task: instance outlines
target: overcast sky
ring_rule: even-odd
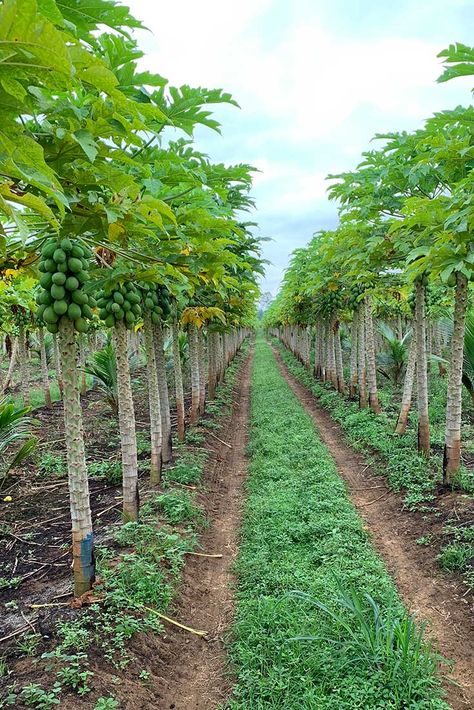
[[[229,90],[242,108],[218,107],[215,114],[222,124],[222,136],[205,129],[196,133],[197,145],[215,161],[250,163],[261,171],[256,177],[253,193],[258,205],[253,219],[259,223],[261,234],[273,238],[265,247],[265,257],[271,261],[262,288],[275,294],[292,250],[307,243],[316,230],[336,226],[336,207],[326,199],[326,174],[353,169],[375,133],[416,129],[432,112],[470,102],[471,78],[436,85],[441,68],[438,52],[453,42],[473,43],[474,9],[473,0],[215,0],[127,1],[132,11],[152,32],[138,34],[140,45],[147,54],[144,65],[168,78],[172,85],[186,84]]]

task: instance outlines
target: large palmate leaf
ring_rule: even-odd
[[[446,49],[439,53],[438,57],[443,58],[445,65],[450,65],[445,67],[443,74],[438,78],[438,82],[445,82],[449,80],[463,76],[474,75],[474,48],[468,46],[460,43],[456,43],[451,45]]]

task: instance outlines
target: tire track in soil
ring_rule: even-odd
[[[156,710],[214,710],[229,696],[232,685],[227,673],[228,668],[222,636],[231,626],[234,608],[232,585],[234,579],[232,568],[237,552],[243,497],[243,483],[247,470],[246,448],[250,398],[250,375],[253,346],[238,376],[238,384],[233,394],[234,406],[226,431],[219,432],[219,438],[229,443],[231,447],[220,444],[213,464],[208,465],[204,481],[206,490],[203,502],[211,527],[200,536],[202,552],[209,554],[222,554],[223,558],[188,557],[172,615],[195,628],[209,631],[205,639],[168,627],[159,655],[161,662],[159,685],[155,690],[160,699],[158,705],[152,705]]]
[[[454,682],[445,681],[446,698],[454,710],[464,710],[474,708],[474,619],[466,599],[457,592],[457,582],[443,575],[430,550],[417,544],[416,540],[420,535],[420,530],[411,514],[402,510],[400,498],[388,486],[384,478],[374,474],[362,454],[355,452],[346,441],[344,431],[317,402],[317,398],[288,371],[278,351],[272,346],[273,352],[283,376],[312,418],[319,435],[333,457],[339,473],[346,482],[350,499],[365,522],[375,547],[382,558],[398,589],[401,597],[408,608],[420,620],[427,622],[441,654],[455,663],[454,669],[444,675]]]

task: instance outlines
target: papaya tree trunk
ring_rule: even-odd
[[[80,400],[79,375],[77,364],[77,347],[74,330],[74,324],[67,318],[62,318],[59,327],[58,337],[64,384],[64,394],[63,399],[65,435],[72,530],[73,571],[74,579],[74,595],[78,597],[90,590],[95,579],[95,566],[94,543],[87,472],[85,456],[82,415]]]
[[[56,377],[58,384],[59,390],[62,397],[63,394],[63,388],[64,390],[61,368],[61,362],[59,350],[58,339],[57,334],[53,334],[53,353],[55,369],[56,373]]]
[[[445,484],[452,485],[460,466],[461,446],[462,385],[462,377],[464,346],[465,324],[467,305],[467,280],[464,274],[456,272],[456,281],[453,330],[451,345],[451,354],[448,374],[445,442],[443,468],[443,480]]]
[[[400,412],[396,424],[395,433],[400,435],[405,432],[408,422],[408,418],[411,406],[414,381],[415,377],[416,361],[416,341],[415,336],[413,336],[410,343],[405,375]]]
[[[114,330],[114,341],[116,354],[117,372],[117,390],[119,425],[123,475],[123,522],[138,520],[139,508],[138,475],[138,468],[135,419],[128,354],[128,348],[127,329],[122,321],[117,321]]]
[[[79,358],[81,373],[81,381],[80,390],[82,395],[86,394],[87,388],[87,383],[85,370],[86,356],[85,345],[84,340],[84,336],[82,333],[79,337]]]
[[[172,447],[171,418],[165,356],[164,351],[164,340],[163,325],[160,323],[153,326],[154,332],[154,340],[156,367],[157,371],[159,391],[162,428],[162,457],[164,463],[169,462],[172,458]]]
[[[150,429],[151,448],[150,461],[150,483],[155,486],[160,482],[162,466],[162,424],[160,406],[160,401],[158,379],[155,356],[153,333],[153,328],[150,314],[146,312],[144,318],[144,335],[147,366],[147,375],[149,395]]]
[[[197,329],[195,325],[190,324],[188,330],[188,341],[191,376],[191,400],[190,423],[191,425],[195,425],[199,418],[200,389],[199,374],[199,360],[197,336]]]
[[[366,295],[365,300],[365,322],[366,330],[365,334],[366,344],[367,368],[367,376],[369,399],[369,406],[375,414],[380,414],[381,410],[379,402],[377,385],[375,345],[373,323],[372,304],[370,295]]]
[[[20,366],[20,390],[23,398],[24,406],[30,406],[29,382],[28,377],[27,358],[26,339],[26,334],[24,326],[20,324],[19,328],[18,345],[18,354]]]
[[[357,395],[358,371],[357,367],[358,359],[357,339],[358,329],[358,311],[354,309],[351,327],[351,343],[350,366],[350,376],[349,395],[351,399],[355,399]]]
[[[217,345],[218,333],[214,331],[208,332],[208,396],[210,401],[214,400],[217,381],[217,357],[218,359]]]
[[[337,388],[340,393],[345,394],[346,388],[344,377],[343,365],[342,350],[341,341],[340,324],[337,319],[334,324],[334,334],[335,352],[336,368],[337,384]]]
[[[18,357],[18,351],[19,347],[18,338],[16,336],[12,340],[12,347],[9,365],[8,371],[2,387],[3,392],[8,389],[13,380],[13,376],[15,369]]]
[[[358,306],[357,321],[357,347],[358,369],[358,390],[359,408],[367,408],[367,394],[366,371],[366,357],[365,334],[365,320],[363,310],[363,304]]]
[[[197,334],[198,357],[199,369],[199,410],[200,414],[203,414],[205,410],[206,392],[206,380],[205,357],[205,349],[204,334],[202,329],[198,329]]]
[[[38,330],[38,337],[40,348],[40,355],[41,369],[42,379],[45,401],[46,407],[51,408],[52,404],[49,380],[48,366],[46,352],[44,336],[44,330],[41,326]]]
[[[173,363],[175,386],[175,392],[177,415],[177,435],[179,441],[185,441],[185,409],[183,383],[182,367],[179,340],[179,326],[177,320],[173,320],[171,328],[172,332],[172,341]]]
[[[428,382],[427,367],[425,293],[425,287],[420,279],[416,281],[415,318],[416,358],[418,425],[418,450],[429,457],[430,449],[430,431],[428,405]]]

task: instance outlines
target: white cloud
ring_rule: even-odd
[[[441,70],[436,54],[451,41],[468,41],[468,29],[460,26],[458,37],[447,36],[444,44],[440,44],[440,31],[427,37],[425,13],[430,11],[431,3],[408,4],[386,10],[391,18],[398,11],[396,27],[410,27],[409,35],[382,23],[379,30],[365,36],[342,33],[328,19],[331,0],[243,0],[237,3],[220,0],[202,0],[198,3],[183,0],[154,4],[144,0],[128,0],[132,10],[154,34],[140,33],[140,42],[146,53],[143,64],[169,78],[171,83],[222,87],[231,92],[241,105],[243,112],[232,114],[219,107],[216,113],[225,119],[222,138],[199,131],[202,148],[219,160],[234,159],[253,163],[263,171],[255,180],[255,194],[259,201],[257,217],[264,230],[271,224],[276,242],[271,247],[272,252],[278,251],[279,238],[282,245],[278,260],[286,259],[288,247],[284,223],[276,221],[275,216],[298,214],[334,213],[326,201],[326,173],[354,168],[375,131],[413,129],[434,111],[470,100],[470,80],[439,86],[435,82]],[[443,6],[447,25],[454,26],[456,7],[466,7],[464,0]],[[295,246],[305,243],[319,226],[316,222],[312,229],[294,234]],[[404,24],[404,12],[410,22]]]

